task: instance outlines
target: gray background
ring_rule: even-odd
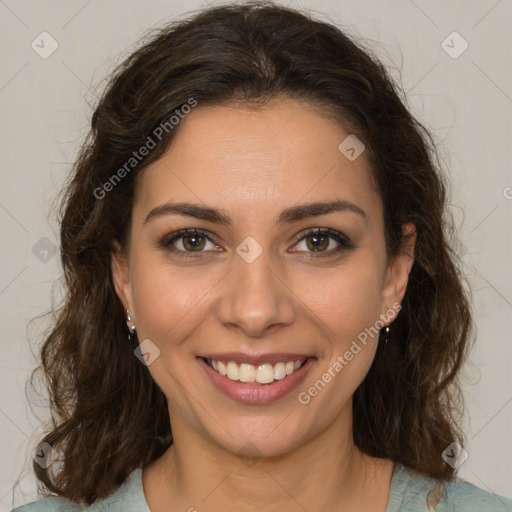
[[[458,225],[458,239],[453,241],[461,255],[472,290],[478,341],[463,375],[467,408],[466,423],[469,458],[461,465],[460,476],[479,486],[512,498],[512,438],[512,343],[512,280],[510,270],[512,255],[512,212],[511,131],[512,103],[511,42],[512,0],[451,1],[401,0],[386,1],[370,0],[310,1],[284,3],[317,11],[321,17],[348,30],[349,34],[365,37],[404,86],[412,111],[434,132],[445,168],[449,169],[452,185],[451,205]],[[2,361],[0,379],[0,446],[3,462],[0,480],[0,512],[15,506],[37,498],[36,483],[28,464],[38,436],[39,420],[48,414],[45,405],[29,408],[24,384],[36,362],[37,346],[41,339],[41,323],[27,327],[29,320],[49,309],[53,282],[59,278],[58,229],[49,206],[61,186],[88,128],[91,112],[87,102],[94,102],[106,75],[146,31],[196,7],[208,5],[205,1],[79,0],[56,1],[0,0],[0,32],[2,63],[0,71],[1,147],[0,227],[2,232],[0,287]],[[49,57],[52,41],[41,32],[47,31],[59,46]],[[20,478],[20,483],[13,494],[13,483]],[[59,297],[59,286],[53,288],[54,297]],[[460,56],[466,40],[469,46]]]

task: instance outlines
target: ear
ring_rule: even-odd
[[[394,304],[401,304],[406,291],[408,280],[414,261],[414,252],[417,234],[414,224],[407,223],[402,225],[402,234],[404,238],[404,245],[401,252],[394,257],[389,264],[387,270],[382,295],[382,299],[383,315],[392,308]]]
[[[116,250],[111,255],[111,272],[115,290],[118,297],[122,303],[125,310],[129,309],[133,318],[133,308],[132,293],[130,269],[129,263],[126,256],[117,242],[115,242]]]

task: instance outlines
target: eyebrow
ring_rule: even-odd
[[[232,226],[233,222],[231,218],[221,211],[204,205],[185,202],[180,203],[167,203],[157,206],[148,213],[144,220],[143,225],[154,219],[170,215],[178,215],[191,217],[226,226]],[[323,215],[336,212],[352,212],[361,216],[367,221],[366,213],[358,205],[346,200],[337,200],[329,202],[317,202],[299,205],[288,208],[282,211],[279,216],[276,224],[290,224],[301,220],[305,218]]]

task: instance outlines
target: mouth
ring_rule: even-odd
[[[266,363],[255,365],[248,363],[243,363],[239,364],[233,361],[225,362],[218,360],[207,358],[203,358],[206,363],[215,371],[231,380],[257,385],[267,385],[284,378],[293,373],[304,365],[307,359],[283,362],[285,361],[276,362],[276,364]]]
[[[253,404],[271,402],[281,399],[290,393],[302,382],[309,371],[316,363],[316,358],[312,356],[294,355],[293,357],[280,355],[274,355],[266,358],[266,362],[245,356],[234,355],[230,357],[223,356],[201,357],[196,358],[216,388],[236,401]],[[243,357],[246,361],[251,358],[253,362],[244,362]]]

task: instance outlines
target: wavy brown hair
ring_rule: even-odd
[[[402,224],[412,222],[417,232],[415,257],[401,311],[391,327],[388,345],[380,343],[372,367],[353,397],[354,444],[371,456],[389,458],[427,476],[447,481],[455,477],[455,470],[444,462],[440,454],[453,440],[464,441],[459,425],[462,404],[457,376],[470,346],[472,327],[470,305],[456,253],[451,248],[454,227],[447,209],[447,188],[430,134],[409,112],[404,95],[372,52],[331,24],[316,20],[311,15],[268,2],[252,2],[241,5],[231,4],[210,8],[158,29],[114,71],[92,117],[91,130],[79,154],[63,194],[59,212],[61,252],[65,286],[64,302],[54,309],[55,322],[41,348],[41,364],[34,372],[42,371],[50,399],[52,419],[48,432],[39,442],[47,442],[60,453],[59,471],[33,464],[36,475],[47,491],[87,505],[112,493],[136,467],[144,467],[163,454],[172,442],[166,397],[133,352],[138,340],[128,343],[124,309],[114,290],[110,262],[117,243],[126,251],[134,193],[140,173],[166,151],[180,125],[167,131],[154,149],[106,193],[98,192],[162,124],[193,98],[198,105],[251,104],[257,107],[280,95],[308,103],[362,140],[367,147],[372,177],[383,202],[387,251],[390,258],[403,250]]]

